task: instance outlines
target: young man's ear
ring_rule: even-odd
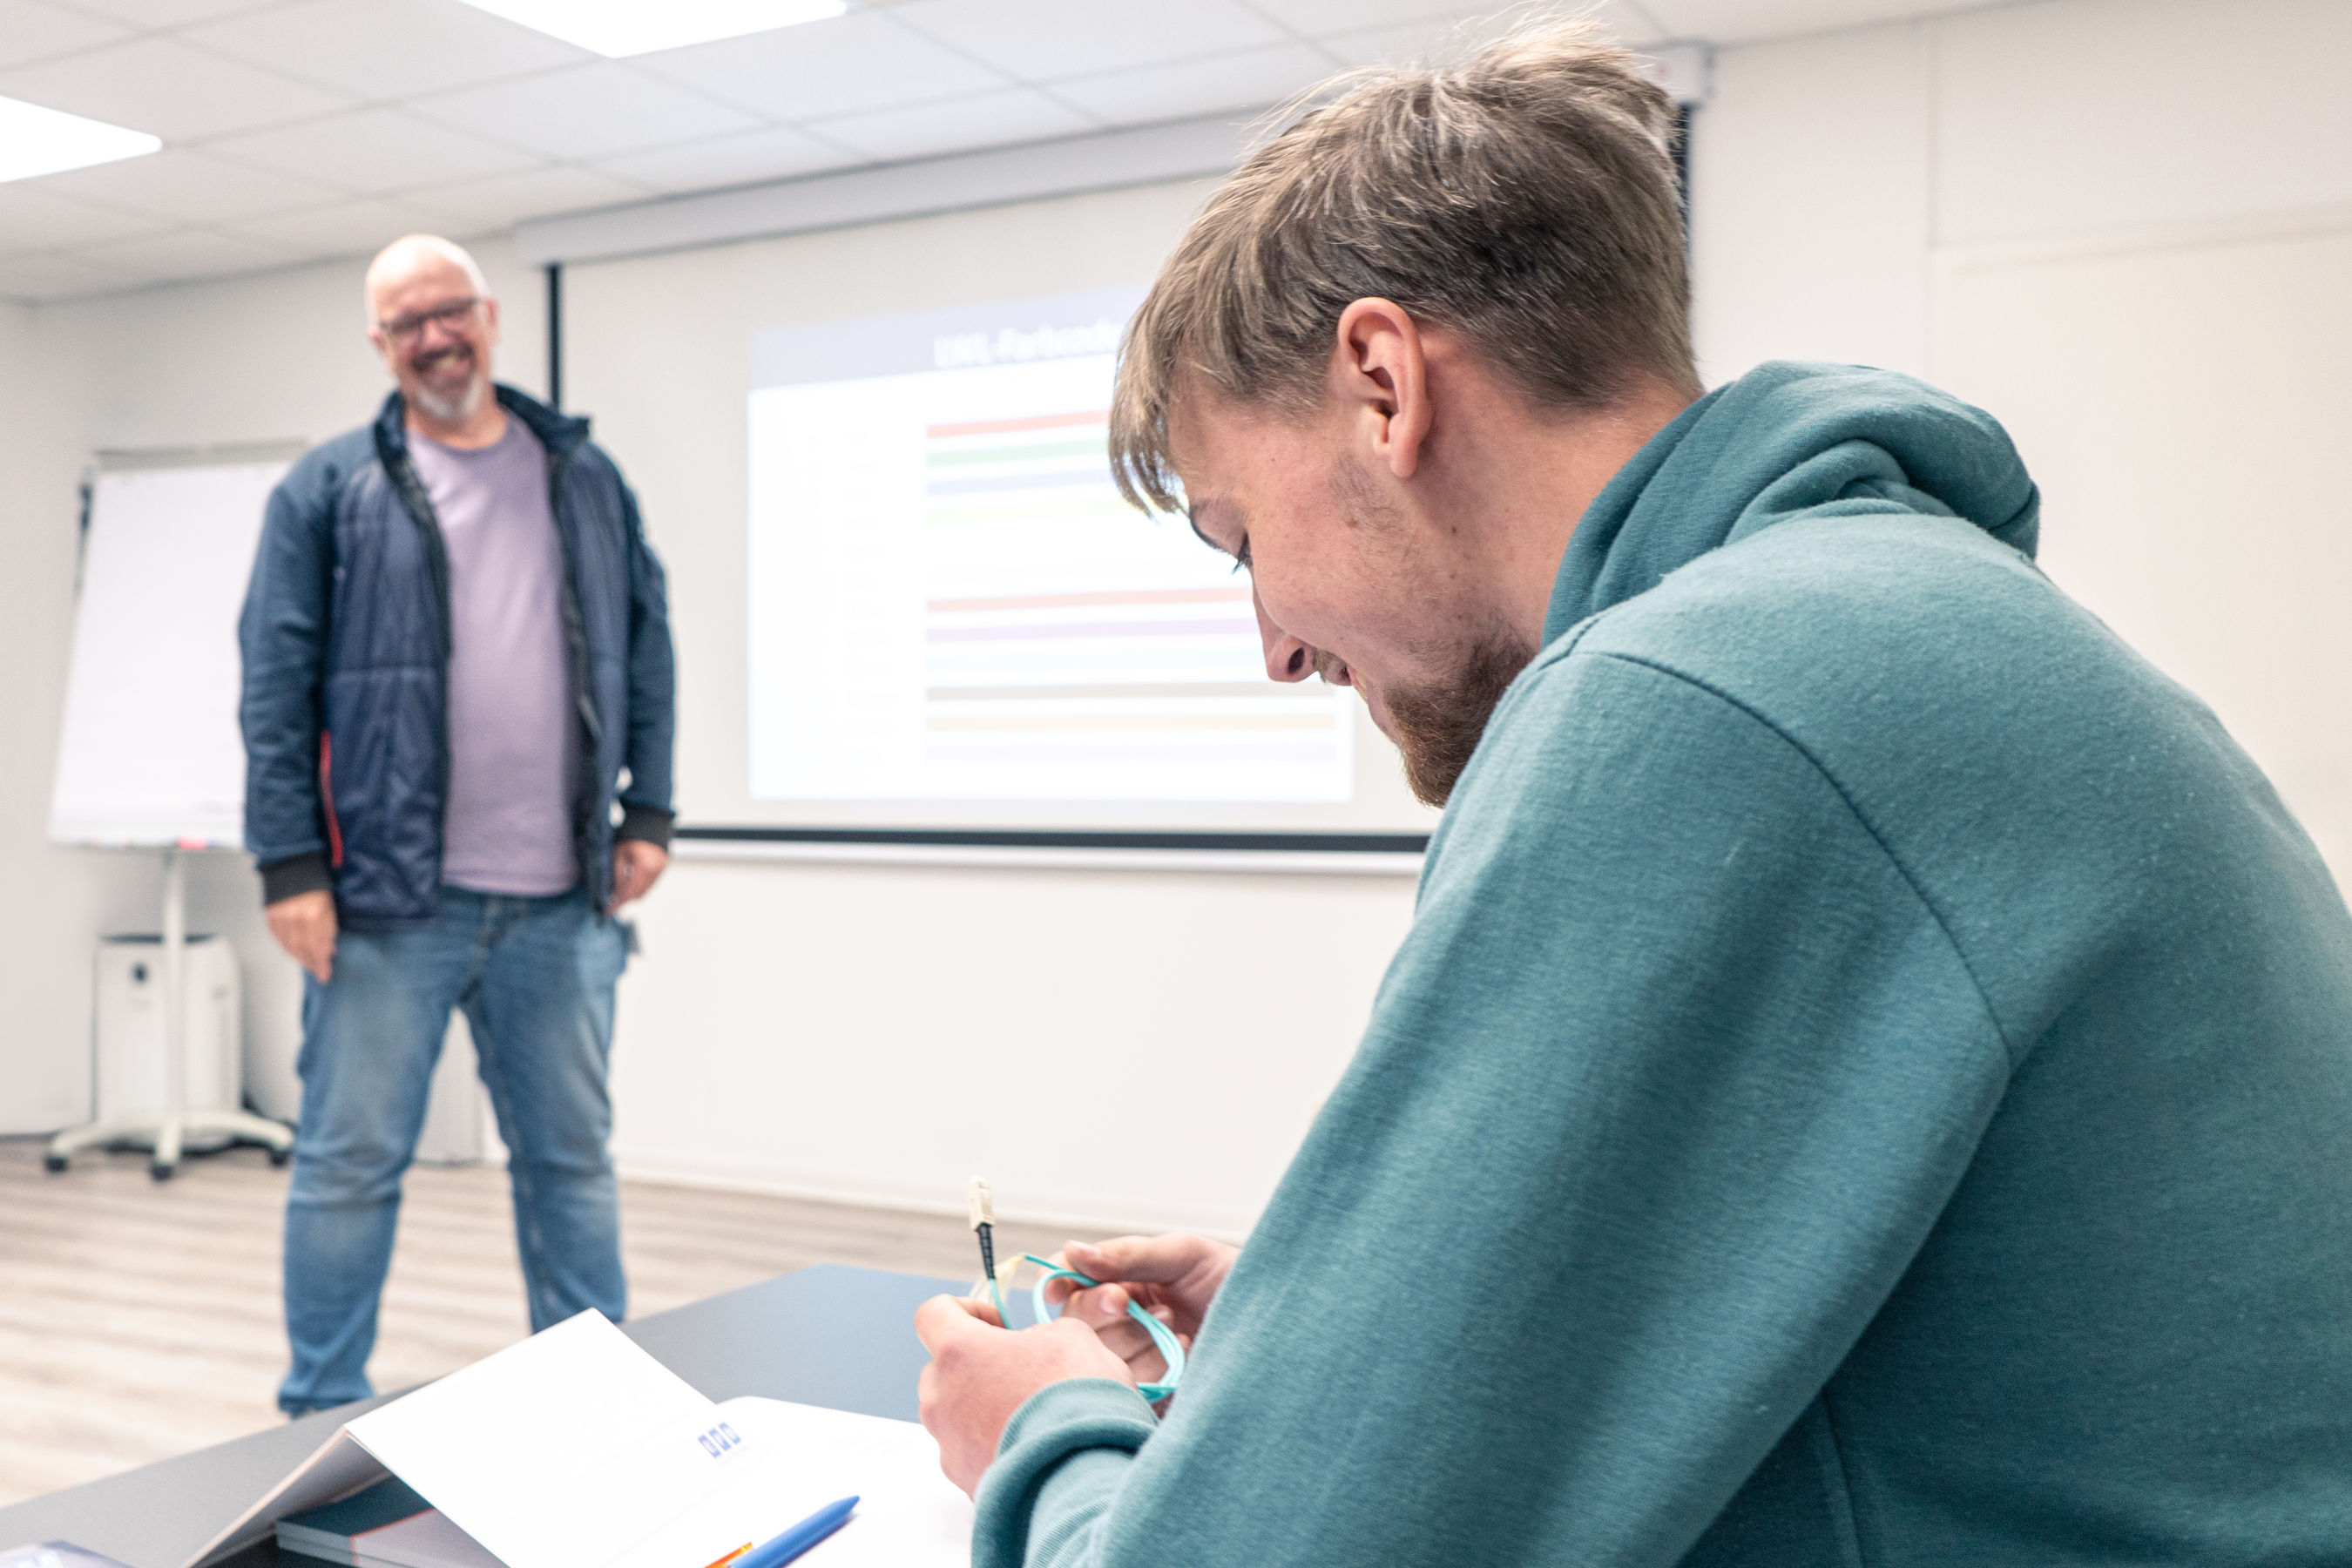
[[[1412,478],[1431,422],[1426,366],[1418,324],[1403,308],[1383,298],[1356,300],[1342,314],[1337,331],[1331,377],[1342,407],[1365,425],[1374,455],[1400,479]]]

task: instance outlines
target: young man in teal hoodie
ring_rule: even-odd
[[[1251,568],[1273,677],[1353,681],[1445,820],[1360,1049],[1242,1252],[1183,1237],[1071,1249],[1100,1280],[1055,1326],[1009,1333],[985,1308],[943,1297],[923,1308],[925,1412],[950,1475],[977,1493],[977,1564],[2273,1565],[2352,1563],[2352,918],[2309,841],[2210,712],[2122,645],[2035,570],[2036,491],[1990,418],[1910,379],[1847,367],[1772,364],[1699,398],[1690,366],[1665,101],[1623,56],[1572,27],[1507,42],[1458,71],[1365,79],[1258,151],[1186,235],[1129,334],[1113,430],[1124,479]],[[1158,1414],[1134,1390],[1159,1363],[1120,1315],[1134,1298],[1193,1338],[1181,1391]],[[1105,1129],[1091,1158],[1148,1160],[1166,1128],[1131,1142]]]

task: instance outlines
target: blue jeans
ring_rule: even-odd
[[[611,1121],[607,1079],[616,982],[625,961],[625,928],[597,917],[583,892],[538,898],[484,894],[445,886],[435,925],[386,934],[341,932],[328,984],[306,978],[299,1072],[303,1095],[285,1228],[283,1290],[293,1361],[278,1399],[289,1415],[343,1404],[372,1393],[364,1370],[375,1340],[379,1300],[393,1249],[402,1184],[425,1119],[430,1079],[454,1006],[464,1008],[509,1158],[518,1242],[533,1331],[593,1306],[617,1322],[626,1309],[614,1178],[607,1145]]]

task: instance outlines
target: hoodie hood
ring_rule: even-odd
[[[2038,494],[2011,440],[1991,416],[1909,376],[1856,366],[1773,361],[1700,399],[1652,438],[1612,480],[1580,520],[1563,559],[1544,626],[1547,644],[1582,620],[1646,591],[1701,555],[1794,517],[1906,512],[1965,519],[2030,556],[2038,540]]]

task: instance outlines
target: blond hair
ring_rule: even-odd
[[[1167,435],[1171,399],[1193,387],[1296,415],[1318,406],[1339,317],[1355,299],[1385,297],[1425,322],[1460,334],[1536,401],[1562,407],[1605,407],[1644,376],[1695,393],[1683,226],[1673,158],[1673,101],[1590,21],[1523,32],[1447,70],[1367,69],[1334,79],[1312,96],[1337,93],[1258,148],[1197,216],[1164,266],[1123,340],[1110,425],[1111,460],[1121,492],[1138,507],[1179,505]]]

